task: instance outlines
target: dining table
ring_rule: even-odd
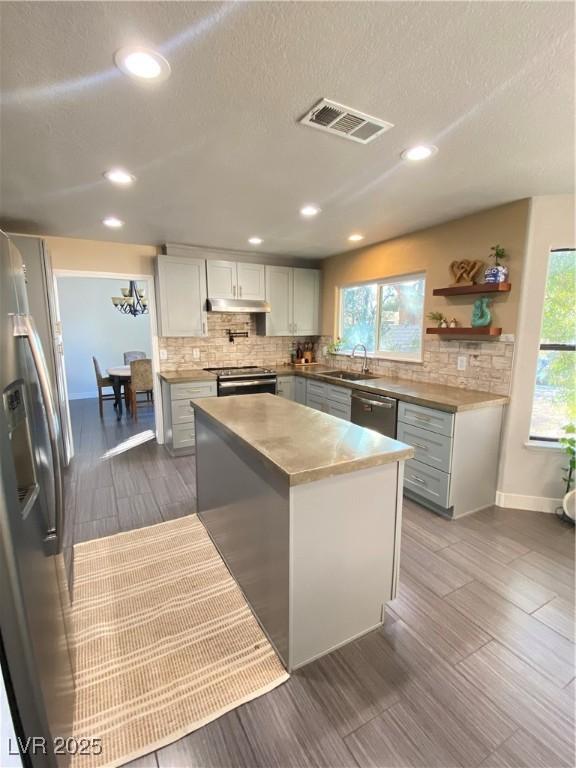
[[[114,405],[117,415],[117,420],[121,420],[122,416],[122,386],[126,389],[130,382],[131,376],[131,370],[130,365],[124,365],[122,366],[116,366],[108,368],[107,373],[111,381],[115,396]]]

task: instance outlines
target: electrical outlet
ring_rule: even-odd
[[[467,357],[464,355],[459,355],[457,359],[457,369],[461,371],[465,370],[467,366]]]
[[[200,349],[198,348],[193,348],[192,351],[192,356],[193,360],[199,360],[200,358]]]
[[[167,360],[168,356],[168,353],[166,349],[160,349],[159,354],[159,356],[160,360],[164,361]]]

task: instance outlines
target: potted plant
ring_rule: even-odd
[[[447,320],[443,314],[437,311],[428,313],[427,318],[436,323],[437,327],[448,327],[448,323]]]
[[[338,354],[342,349],[344,341],[339,337],[338,337],[330,343],[327,347],[328,354]]]
[[[498,244],[491,247],[490,251],[491,251],[490,257],[493,261],[493,265],[486,268],[484,277],[486,283],[502,283],[507,282],[509,272],[507,267],[500,262],[508,257],[508,254],[504,248]]]
[[[568,459],[568,466],[563,468],[564,474],[563,479],[565,486],[565,492],[562,505],[557,511],[563,519],[574,524],[575,520],[576,491],[574,488],[574,474],[576,466],[576,427],[573,423],[564,427],[565,437],[560,438],[559,442],[563,447]]]

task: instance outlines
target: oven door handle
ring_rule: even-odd
[[[271,384],[276,384],[276,379],[255,379],[253,380],[246,380],[231,382],[220,382],[218,386],[222,389],[239,387],[256,386]]]

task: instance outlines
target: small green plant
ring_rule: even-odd
[[[508,254],[504,248],[498,244],[490,248],[491,252],[491,256],[494,260],[494,264],[499,267],[501,260],[508,258]]]
[[[344,342],[340,337],[338,337],[330,343],[327,348],[328,354],[336,354],[342,350]]]
[[[564,474],[563,479],[566,485],[565,489],[565,493],[568,493],[571,489],[574,483],[574,474],[576,466],[576,426],[573,424],[569,424],[564,427],[565,436],[560,438],[559,442],[563,447],[565,452],[568,457],[568,466],[563,468]]]
[[[438,327],[443,321],[447,321],[445,317],[442,313],[434,311],[435,312],[432,312],[428,313],[427,317],[432,321],[438,324]]]

